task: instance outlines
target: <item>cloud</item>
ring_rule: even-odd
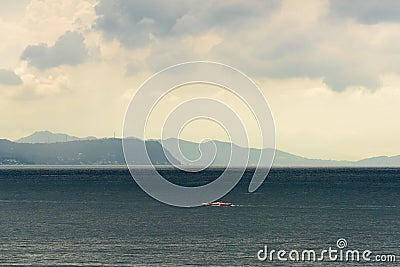
[[[400,133],[400,127],[391,118],[400,112],[400,108],[398,104],[400,100],[400,79],[397,75],[393,80],[387,77],[383,79],[383,86],[378,90],[371,90],[360,88],[350,88],[342,92],[332,91],[318,80],[302,79],[304,78],[278,80],[268,79],[261,81],[263,92],[267,98],[275,118],[277,137],[277,147],[285,151],[312,158],[357,160],[378,155],[398,155],[400,150],[400,143],[396,141]],[[391,86],[386,88],[385,83]]]
[[[186,2],[178,1],[157,1],[152,0],[148,1],[125,1],[119,0],[115,1],[107,0],[102,0],[96,7],[96,13],[100,16],[93,27],[102,31],[104,37],[108,40],[117,39],[124,45],[130,47],[136,47],[146,44],[154,35],[159,36],[164,36],[170,32],[176,21],[176,19],[184,15],[188,6]]]
[[[168,3],[159,0],[142,2],[101,0],[96,7],[98,18],[93,27],[101,32],[105,40],[116,40],[126,49],[148,48],[149,52],[144,60],[125,63],[128,75],[137,72],[141,67],[155,71],[180,62],[196,60],[213,60],[232,65],[253,76],[283,79],[284,78],[306,77],[314,79],[321,79],[333,90],[342,91],[350,87],[378,88],[380,84],[380,75],[387,73],[397,73],[400,66],[394,59],[399,50],[394,44],[400,42],[399,25],[377,25],[363,24],[356,20],[343,20],[331,15],[333,11],[343,16],[338,10],[339,3],[335,4],[328,1],[311,1],[304,2],[284,1],[231,1],[227,2],[215,1]],[[352,14],[349,10],[356,10],[357,3],[349,5],[348,14]],[[371,7],[374,2],[368,2]]]
[[[173,29],[179,33],[192,34],[201,34],[212,29],[226,30],[233,31],[240,29],[247,26],[249,22],[262,18],[268,18],[279,8],[281,1],[277,0],[270,1],[253,1],[249,4],[247,1],[203,1],[198,5],[192,5],[184,16],[178,18]]]
[[[21,78],[17,75],[14,72],[14,71],[4,69],[0,69],[0,84],[3,85],[20,85],[22,82]]]
[[[24,10],[30,1],[31,0],[20,0],[18,1],[1,1],[0,6],[0,16],[2,19],[6,18],[8,19],[18,17]]]
[[[225,2],[210,0],[200,2],[192,1],[174,1],[167,2],[159,0],[142,1],[100,0],[92,10],[95,15],[87,11],[93,23],[87,31],[77,30],[65,33],[53,46],[42,44],[27,47],[21,57],[40,69],[45,69],[60,65],[76,65],[83,62],[87,54],[87,50],[78,31],[84,33],[86,45],[90,47],[90,36],[99,36],[93,39],[94,45],[98,45],[102,60],[117,61],[126,67],[125,71],[128,76],[141,71],[157,71],[165,67],[185,61],[198,60],[214,60],[233,65],[252,76],[275,78],[279,79],[301,77],[321,79],[333,90],[342,91],[350,87],[378,88],[381,84],[381,76],[385,74],[398,73],[400,68],[400,61],[396,59],[400,49],[396,45],[400,40],[400,25],[396,23],[384,23],[372,24],[376,21],[396,22],[397,16],[392,15],[400,4],[390,1],[381,4],[376,1],[308,1],[300,3],[293,1],[233,1]],[[106,47],[113,43],[112,52],[113,58],[105,58]],[[67,19],[67,24],[77,20]],[[51,43],[54,38],[45,42]]]
[[[99,29],[103,34],[106,40],[118,39],[124,46],[131,47],[137,47],[149,44],[153,40],[159,38],[175,36],[180,36],[183,34],[201,34],[213,28],[229,28],[233,30],[255,17],[271,15],[279,5],[280,0],[266,1],[252,1],[250,5],[241,1],[232,1],[224,2],[211,0],[198,2],[188,1],[168,1],[157,0],[143,1],[101,0],[96,7],[96,12],[99,17],[94,25],[94,29]]]
[[[400,51],[399,47],[394,45],[400,41],[400,24],[361,24],[355,20],[339,20],[330,16],[330,7],[329,2],[319,1],[311,1],[306,4],[292,1],[284,1],[279,10],[272,15],[268,20],[260,18],[253,23],[246,25],[247,31],[241,29],[224,35],[224,40],[212,49],[213,55],[216,59],[232,65],[251,75],[281,79],[306,77],[316,79],[320,78],[332,89],[336,91],[343,91],[350,87],[362,87],[376,89],[381,85],[381,76],[390,73],[399,73],[399,66],[398,55]]]
[[[382,22],[400,22],[400,2],[396,0],[354,0],[350,1],[346,0],[330,0],[331,12],[334,16],[353,18],[361,23],[370,24],[374,24]]]
[[[27,47],[23,52],[21,56],[21,60],[26,60],[32,65],[40,69],[46,69],[63,65],[70,65],[74,66],[84,62],[87,55],[87,50],[84,43],[84,39],[81,33],[68,31],[65,34],[58,38],[54,45],[49,47],[47,44],[31,45]]]
[[[66,95],[71,92],[70,85],[70,81],[67,75],[62,74],[60,70],[59,73],[53,73],[53,75],[43,76],[39,74],[24,74],[20,76],[23,81],[23,85],[18,87],[14,90],[10,96],[13,100],[24,101],[37,101],[42,98],[62,95]]]

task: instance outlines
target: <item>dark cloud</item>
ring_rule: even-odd
[[[144,61],[126,65],[127,75],[134,73],[142,67],[157,71],[176,63],[194,60],[214,60],[226,63],[252,75],[275,78],[309,77],[322,80],[333,90],[342,91],[351,86],[362,86],[368,88],[377,88],[380,84],[381,75],[385,73],[397,73],[400,66],[398,42],[400,34],[383,35],[379,42],[371,41],[366,33],[377,34],[385,24],[378,27],[359,27],[359,23],[374,23],[382,21],[400,21],[400,1],[347,1],[337,0],[323,3],[317,8],[307,8],[307,4],[297,6],[287,3],[281,6],[281,1],[216,1],[212,0],[200,1],[165,1],[159,0],[143,1],[101,0],[96,8],[98,18],[94,25],[103,35],[106,40],[119,40],[122,45],[128,48],[134,48],[150,44],[151,51]],[[221,39],[207,50],[197,49],[191,42],[190,37],[215,36]],[[194,38],[196,45],[203,40]]]
[[[246,21],[255,17],[264,16],[272,13],[279,5],[280,0],[266,1],[254,1],[249,4],[238,1],[217,1],[213,0],[203,1],[165,1],[161,0],[135,1],[111,0],[101,0],[96,7],[96,12],[99,16],[93,27],[102,31],[104,37],[108,40],[117,39],[126,47],[136,47],[148,44],[153,37],[158,37],[173,36],[183,34],[197,34],[215,27],[221,27],[228,28],[232,30],[241,25]]]
[[[274,60],[263,59],[263,68],[264,74],[276,78],[306,77],[315,78],[322,78],[325,83],[332,89],[336,91],[342,91],[351,86],[363,86],[370,89],[377,88],[380,82],[378,74],[380,70],[362,60],[358,61],[345,54],[350,53],[343,48],[343,55],[338,58],[334,58],[328,54],[319,54],[309,49],[299,49],[299,52],[290,54],[288,57],[280,57]],[[319,44],[314,45],[310,44],[310,48],[316,50],[320,48]]]
[[[222,29],[225,31],[229,31],[234,32],[240,28],[247,27],[249,22],[255,20],[268,18],[271,14],[279,8],[281,1],[277,0],[273,0],[271,1],[254,1],[250,2],[242,1],[202,1],[198,6],[192,6],[184,16],[178,19],[174,29],[177,32],[187,34],[195,34],[215,28]]]
[[[13,71],[4,69],[0,69],[0,84],[3,85],[18,85],[22,83],[22,81],[18,75],[16,75]]]
[[[350,0],[352,1],[344,0],[330,0],[331,13],[335,16],[353,18],[359,22],[366,24],[375,24],[381,22],[400,22],[400,1],[396,0]]]
[[[380,84],[380,73],[393,72],[396,64],[390,64],[386,59],[391,55],[382,52],[380,47],[375,47],[346,33],[341,37],[329,27],[318,26],[318,31],[309,30],[309,28],[301,28],[297,31],[293,31],[285,35],[284,31],[279,35],[273,36],[277,31],[267,31],[252,42],[244,40],[252,40],[251,36],[240,41],[228,39],[213,48],[212,53],[217,60],[238,68],[247,73],[258,76],[282,79],[297,77],[307,77],[315,79],[322,79],[332,90],[342,91],[351,86],[361,86],[372,89],[377,88]]]
[[[84,38],[80,33],[68,31],[63,35],[56,41],[54,45],[49,47],[47,44],[31,45],[27,47],[21,55],[21,59],[29,61],[30,64],[40,69],[46,69],[62,65],[77,65],[83,62],[87,55],[87,51],[84,42]]]
[[[174,25],[177,18],[181,17],[185,13],[187,8],[186,1],[156,1],[152,0],[144,1],[103,0],[96,6],[96,13],[100,16],[94,24],[94,28],[101,30],[104,36],[107,40],[118,39],[124,46],[133,47],[144,45],[151,39],[151,35],[159,36],[163,36],[169,33]]]

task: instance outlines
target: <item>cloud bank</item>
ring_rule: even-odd
[[[279,1],[275,0],[269,1],[253,1],[250,3],[239,1],[232,1],[224,2],[211,0],[198,2],[194,1],[170,1],[154,0],[144,1],[102,0],[96,7],[96,13],[100,16],[94,24],[94,28],[100,30],[107,40],[117,39],[125,46],[132,48],[147,44],[155,39],[181,36],[187,34],[199,34],[214,28],[227,28],[234,29],[249,20],[253,17],[266,16],[270,15],[279,5]]]
[[[96,7],[98,18],[94,24],[94,28],[100,31],[106,41],[117,40],[127,49],[149,47],[151,51],[145,61],[150,70],[157,71],[163,67],[185,61],[198,60],[214,60],[230,64],[249,73],[262,77],[283,79],[300,77],[321,78],[333,90],[342,91],[349,87],[363,87],[376,90],[381,84],[381,75],[389,73],[399,73],[400,61],[394,59],[398,54],[398,49],[393,46],[400,41],[400,25],[374,25],[379,22],[399,22],[400,4],[396,1],[385,1],[384,5],[379,1],[306,1],[301,3],[293,1],[237,1],[167,2],[156,0],[143,2],[135,1],[119,1],[101,0]],[[202,53],[187,44],[187,39],[205,35],[216,36],[221,40]]]

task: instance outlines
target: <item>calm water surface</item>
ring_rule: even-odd
[[[400,259],[400,169],[385,168],[347,169],[334,168],[326,169],[305,168],[273,169],[261,188],[254,193],[247,193],[247,187],[253,171],[248,170],[238,186],[223,199],[238,206],[222,208],[218,207],[178,208],[168,206],[151,199],[135,184],[125,168],[61,168],[0,168],[0,265],[71,266],[203,266],[377,266],[379,263],[357,263],[309,262],[301,263],[272,261],[260,262],[255,254],[266,245],[272,249],[296,250],[336,248],[336,239],[345,238],[348,243],[348,248],[362,250],[369,249],[375,254],[397,254],[397,262],[381,264],[381,266],[397,266]],[[188,174],[170,169],[164,169],[160,172],[173,182],[193,186],[206,183],[218,177],[222,170],[210,170],[195,174]]]

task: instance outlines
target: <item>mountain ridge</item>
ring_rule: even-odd
[[[17,143],[52,143],[65,142],[83,140],[93,140],[97,139],[96,137],[92,136],[90,136],[82,138],[70,135],[63,133],[54,133],[44,130],[46,131],[37,131],[32,134],[21,138],[14,141]]]
[[[111,139],[79,140],[67,142],[47,143],[18,143],[2,139],[0,141],[0,165],[126,165],[122,150],[121,139],[109,138]],[[170,165],[160,144],[154,141],[148,141],[146,144],[152,164],[157,165]],[[141,165],[147,165],[147,155],[140,155],[138,154],[133,156],[133,161],[128,164]],[[142,145],[142,141],[135,139],[129,139],[130,147],[138,148]],[[180,164],[170,154],[169,156],[174,164]]]
[[[0,139],[0,165],[33,165],[37,164],[48,165],[126,165],[122,149],[122,139],[118,138],[91,139],[79,138],[76,140],[69,140],[67,136],[67,141],[53,142],[43,142],[43,141],[36,143],[22,142],[18,139],[19,142],[12,141],[5,139]],[[162,141],[163,147],[160,140],[146,140],[146,146],[152,156],[152,163],[156,165],[170,165],[169,158],[175,164],[202,166],[202,162],[196,163],[191,162],[200,156],[199,146],[202,149],[210,149],[212,143],[198,143],[172,138],[170,138]],[[394,156],[380,156],[368,158],[356,161],[346,161],[315,159],[300,156],[279,150],[275,150],[275,155],[273,166],[278,167],[400,167],[400,155]],[[234,153],[247,153],[247,149],[230,143],[219,141],[214,141],[218,152],[213,162],[212,166],[226,166],[230,157],[230,147],[232,146]],[[260,149],[249,148],[249,159],[247,167],[257,166]],[[135,155],[135,161],[129,164],[137,165],[146,164],[145,155]],[[178,141],[187,160],[175,156],[179,154],[172,148],[176,147]],[[130,138],[125,140],[127,140],[136,146],[142,144],[142,140],[135,138]],[[264,149],[264,152],[271,153],[273,149]],[[65,136],[65,134],[53,134],[59,136]],[[45,131],[41,131],[52,134],[51,132]]]

